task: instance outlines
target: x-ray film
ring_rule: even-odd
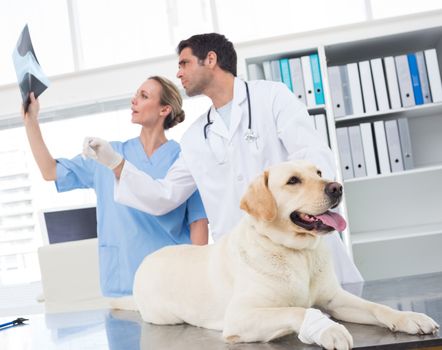
[[[17,79],[22,97],[24,110],[26,111],[30,103],[30,99],[29,95],[33,91],[36,98],[44,92],[50,84],[50,82],[44,73],[36,57],[31,40],[29,32],[28,25],[26,25],[22,31],[12,55],[16,73]]]

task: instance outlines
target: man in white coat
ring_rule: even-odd
[[[215,241],[234,227],[243,214],[238,206],[248,183],[270,165],[292,159],[305,159],[315,164],[321,171],[324,178],[334,179],[336,168],[332,152],[309,122],[307,109],[282,83],[258,80],[246,83],[236,77],[237,56],[233,44],[220,34],[212,33],[193,36],[180,42],[177,50],[179,55],[178,75],[188,96],[204,94],[214,102],[209,111],[198,118],[185,133],[181,141],[182,152],[164,179],[154,180],[147,174],[139,170],[111,148],[106,141],[98,138],[85,138],[84,154],[113,169],[117,179],[114,193],[116,201],[155,215],[163,215],[180,205],[198,188],[206,210],[212,234]],[[347,253],[337,233],[325,236],[332,252],[337,275],[341,283],[362,282],[362,277]]]

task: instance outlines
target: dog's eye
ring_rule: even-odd
[[[288,185],[293,185],[301,182],[302,181],[298,178],[299,177],[293,176],[292,177],[291,176],[287,182]]]
[[[319,170],[317,170],[317,175],[318,173],[319,177],[322,177],[322,172]]]

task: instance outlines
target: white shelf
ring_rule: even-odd
[[[348,212],[348,219],[351,232],[376,232],[394,230],[398,227],[423,227],[429,223],[440,222],[442,218],[442,188],[441,184],[442,178],[442,166],[438,166],[397,173],[397,175],[388,175],[349,181],[344,184],[344,191]]]
[[[438,171],[442,171],[442,164],[440,165],[431,166],[425,167],[412,169],[399,172],[395,172],[386,174],[379,174],[375,176],[370,176],[354,178],[345,180],[343,184],[356,183],[362,183],[366,182],[399,177],[408,176],[416,174]]]
[[[378,120],[386,120],[390,119],[423,117],[428,116],[438,115],[442,117],[442,103],[430,103],[406,108],[394,109],[386,111],[379,111],[375,113],[366,114],[366,113],[335,118],[336,125],[343,126],[357,124],[364,122],[370,122]]]
[[[317,114],[324,113],[326,109],[326,107],[323,103],[322,105],[318,105],[314,107],[309,107],[308,110],[309,114],[313,115]]]
[[[385,241],[427,236],[434,235],[442,234],[442,222],[437,222],[424,225],[403,227],[399,227],[395,229],[385,230],[381,230],[373,232],[352,232],[351,236],[353,245],[363,244],[368,243]]]
[[[354,259],[364,276],[370,279],[399,276],[409,273],[424,273],[442,269],[442,257],[438,248],[442,243],[442,102],[437,102],[414,106],[335,118],[327,68],[389,56],[396,56],[429,49],[436,49],[439,61],[439,67],[442,72],[442,21],[430,23],[428,17],[423,19],[421,26],[411,26],[404,24],[393,31],[389,30],[373,31],[374,27],[365,31],[365,36],[352,39],[337,35],[333,41],[321,40],[313,41],[309,40],[300,44],[294,41],[283,45],[274,45],[269,49],[263,42],[261,50],[250,50],[245,60],[245,65],[284,58],[300,57],[317,51],[319,57],[325,104],[308,110],[310,114],[327,114],[328,137],[338,168],[337,180],[344,183],[344,196],[341,206],[341,211],[349,223],[348,228],[342,235],[344,242],[350,253],[353,248]],[[407,119],[411,143],[411,152],[414,169],[367,177],[360,177],[342,181],[340,170],[340,158],[336,133],[336,128],[351,126],[379,121],[396,120],[403,118]],[[421,259],[422,254],[428,254],[427,259]],[[414,248],[413,254],[407,253]]]
[[[414,106],[334,118],[334,127],[347,127],[368,123],[406,118],[408,122],[411,142],[411,151],[414,168],[409,170],[349,179],[344,181],[344,194],[354,259],[366,279],[375,279],[417,273],[425,273],[442,270],[442,256],[439,249],[442,238],[442,102],[437,102]],[[439,59],[439,67],[442,71],[442,25],[436,27],[381,36],[350,42],[344,42],[325,46],[324,50],[328,67],[363,61],[383,57],[400,55],[435,48]],[[327,111],[333,116],[332,103],[327,101]],[[335,132],[332,127],[329,132]]]

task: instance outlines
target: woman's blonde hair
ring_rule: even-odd
[[[168,79],[160,76],[152,76],[148,78],[154,80],[160,84],[162,88],[160,99],[160,105],[169,105],[172,110],[165,120],[163,126],[165,130],[169,129],[182,122],[185,118],[185,113],[182,109],[182,98],[180,93],[178,89],[175,84]]]

